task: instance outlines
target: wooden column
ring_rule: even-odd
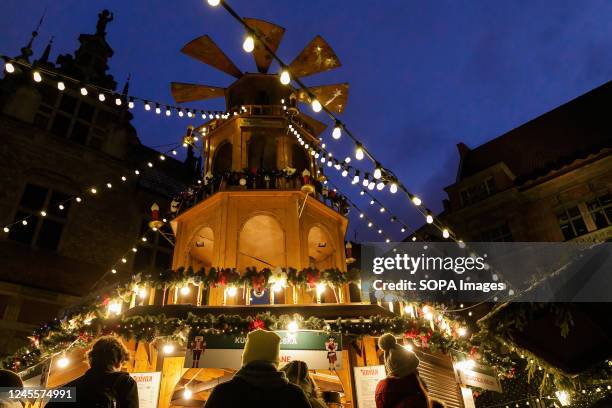
[[[184,362],[184,356],[178,357],[167,357],[163,358],[159,399],[158,408],[169,408],[175,387],[178,382],[187,369],[183,368]]]

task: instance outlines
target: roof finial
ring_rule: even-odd
[[[32,49],[32,45],[34,40],[38,35],[38,31],[43,23],[46,12],[46,6],[36,28],[32,33],[32,35],[27,45],[21,48],[21,55],[16,58],[29,62],[29,58],[33,53]]]
[[[129,84],[131,77],[131,73],[129,73],[123,88],[122,93],[123,96],[127,96],[127,95],[129,91]]]
[[[48,62],[53,41],[54,37],[52,36],[49,41],[42,54],[41,57],[38,62],[42,62],[44,63]]]

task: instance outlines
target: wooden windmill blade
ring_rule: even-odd
[[[317,99],[323,106],[331,111],[338,113],[342,113],[344,110],[348,100],[348,95],[349,83],[341,83],[339,84],[334,84],[310,87],[308,89]],[[301,90],[298,95],[298,99],[302,102],[309,103],[310,101],[308,94],[305,91]]]
[[[269,49],[275,53],[279,46],[283,37],[285,30],[284,28],[275,24],[262,20],[251,18],[244,18],[245,23],[258,34],[258,38],[265,42]],[[260,41],[256,41],[254,49],[252,53],[258,70],[261,73],[267,73],[273,59]]]
[[[292,74],[297,77],[303,77],[337,68],[342,65],[333,50],[322,37],[317,35],[300,53],[289,65],[289,69]]]
[[[314,134],[314,135],[318,135],[322,133],[327,127],[326,123],[321,122],[314,118],[302,112],[299,112],[298,115],[300,119],[308,125]]]
[[[184,46],[181,50],[181,52],[189,56],[215,68],[223,72],[238,78],[242,77],[242,73],[238,68],[224,53],[212,39],[208,35],[204,35],[193,40]]]
[[[181,103],[188,102],[211,99],[225,96],[225,88],[206,85],[186,83],[176,82],[171,82],[171,92],[174,99],[177,103]]]

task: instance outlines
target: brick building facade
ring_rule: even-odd
[[[157,233],[147,230],[149,207],[156,201],[165,212],[172,197],[195,177],[197,169],[194,162],[185,163],[169,158],[160,162],[158,152],[141,144],[130,122],[132,116],[125,103],[120,106],[111,101],[100,101],[97,94],[81,95],[78,88],[58,89],[57,80],[45,76],[40,84],[34,82],[30,71],[17,69],[13,74],[5,73],[0,85],[0,226],[9,225],[28,216],[27,226],[17,222],[7,231],[0,231],[0,354],[8,353],[21,343],[37,324],[54,318],[65,308],[76,304],[86,295],[91,295],[94,284],[146,232],[148,238],[111,279],[125,278],[134,272],[145,272],[170,267],[173,246]],[[33,62],[35,66],[60,73],[93,85],[115,90],[117,86],[112,76],[107,73],[107,62],[113,53],[105,38],[105,28],[112,14],[100,12],[96,34],[82,34],[79,38],[81,45],[74,55],[60,55],[55,64],[49,62],[50,43],[41,57]],[[29,63],[32,54],[30,41],[18,58]],[[159,163],[153,168],[141,167],[148,161]],[[141,169],[140,177],[134,177],[134,169]],[[81,203],[68,198],[82,197]],[[90,193],[95,185],[98,193]],[[121,181],[123,176],[129,176],[126,182]]]

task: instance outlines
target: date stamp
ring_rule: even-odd
[[[54,402],[76,402],[76,388],[72,387],[54,388],[30,387],[18,388],[0,387],[0,398],[3,398],[8,401],[21,401],[44,400]]]

